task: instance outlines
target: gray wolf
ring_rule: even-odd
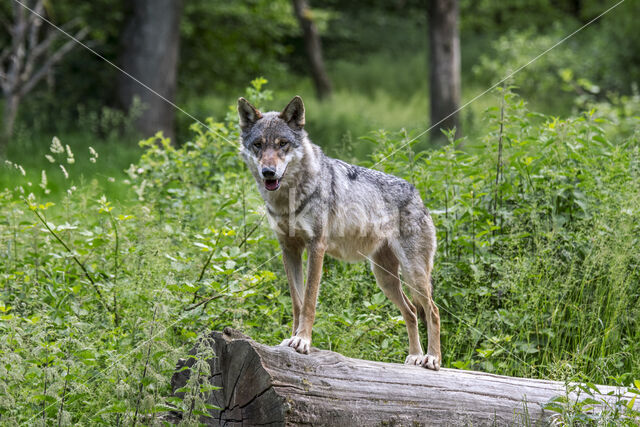
[[[435,228],[417,190],[405,180],[378,171],[357,166],[326,156],[319,147],[310,141],[305,130],[305,111],[302,99],[296,95],[282,112],[261,112],[243,98],[238,99],[239,124],[241,131],[241,155],[254,177],[265,203],[270,224],[280,244],[293,305],[293,335],[281,343],[303,354],[309,354],[324,254],[348,261],[369,260],[378,285],[389,299],[400,309],[408,331],[409,351],[405,363],[438,370],[441,364],[439,311],[432,299],[431,275],[436,247]],[[428,334],[427,354],[423,354],[418,331],[418,316],[426,323]],[[399,268],[402,272],[416,306],[406,297],[399,277]],[[306,249],[308,257],[306,283],[303,279],[302,253]]]

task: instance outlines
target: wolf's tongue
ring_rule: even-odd
[[[275,179],[271,180],[266,180],[264,181],[265,185],[265,188],[270,191],[276,190],[279,186],[279,180]]]

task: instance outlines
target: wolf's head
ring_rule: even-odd
[[[275,191],[279,189],[282,182],[286,181],[288,171],[294,165],[298,163],[304,154],[303,145],[306,139],[306,133],[303,128],[305,123],[305,113],[302,99],[297,95],[289,103],[281,113],[273,112],[261,113],[244,98],[239,98],[238,103],[239,122],[242,133],[242,144],[241,153],[246,163],[258,181],[269,191]]]

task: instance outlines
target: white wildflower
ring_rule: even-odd
[[[113,177],[108,177],[108,182],[112,182],[111,183],[115,182],[115,178]]]
[[[53,136],[52,143],[50,147],[50,151],[53,153],[63,153],[65,150],[62,145],[58,137]]]
[[[25,176],[26,176],[26,173],[24,169],[21,165],[16,165],[16,166],[19,170],[22,175]]]
[[[64,166],[61,163],[60,167],[65,177],[65,179],[68,179],[69,177],[68,173]]]
[[[95,149],[92,147],[90,146],[88,147],[91,157],[97,159],[99,156]]]
[[[73,153],[69,145],[68,144],[64,147],[66,147],[67,159],[67,163],[70,164],[74,164],[75,162],[74,154]]]
[[[136,169],[135,165],[134,164],[130,164],[129,168],[125,170],[125,173],[133,180],[135,180],[137,176],[135,171]]]
[[[41,183],[38,185],[44,190],[45,194],[49,194],[50,192],[51,191],[47,188],[48,182],[45,170],[42,170],[41,175]]]
[[[50,163],[54,163],[55,161],[55,160],[51,155],[47,154],[46,153],[45,157]]]
[[[96,158],[92,157],[88,160],[92,163],[96,163]]]

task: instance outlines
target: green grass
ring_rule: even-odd
[[[307,118],[306,128],[312,140],[332,155],[364,160],[377,148],[360,138],[380,129],[395,131],[406,129],[418,133],[429,129],[428,80],[427,58],[424,52],[413,54],[395,54],[381,53],[368,56],[358,63],[344,60],[328,62],[327,66],[334,88],[333,97],[322,102],[316,99],[312,83],[309,77],[291,76],[285,80],[271,79],[268,87],[274,91],[273,99],[264,105],[266,110],[281,110],[294,95],[301,95],[305,103]],[[239,92],[231,96],[210,95],[184,100],[184,108],[199,118],[212,116],[223,117],[228,113],[230,103],[243,94]],[[488,106],[495,105],[495,100],[486,94],[461,111],[463,134],[471,138],[484,134],[485,127],[481,117]],[[466,73],[462,84],[464,103],[484,91],[488,86],[479,85],[472,73]],[[427,136],[420,139],[420,148],[426,148],[432,146]],[[183,129],[190,123],[190,118],[180,115]],[[189,139],[188,133],[182,133],[181,140]]]
[[[95,185],[111,199],[126,200],[130,187],[123,182],[127,177],[124,172],[130,165],[137,162],[142,152],[135,137],[131,136],[119,138],[113,137],[106,139],[97,138],[92,132],[65,133],[59,137],[63,145],[69,145],[74,155],[75,162],[71,164],[67,162],[65,156],[60,156],[60,162],[50,163],[44,155],[52,155],[49,150],[52,140],[52,135],[34,134],[23,132],[16,135],[5,154],[6,160],[20,165],[24,168],[26,175],[25,191],[35,191],[41,182],[42,171],[45,171],[51,194],[61,196],[70,186],[61,169],[60,164],[73,176],[76,186]],[[16,182],[15,169],[5,163],[0,169],[0,188],[13,187]],[[95,163],[90,162],[89,145],[100,154]]]

